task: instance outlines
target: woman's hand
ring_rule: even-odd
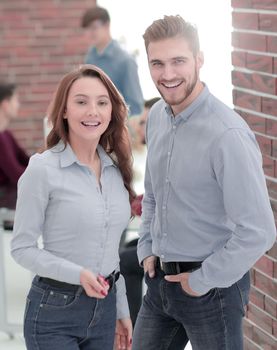
[[[117,350],[131,350],[132,346],[132,322],[130,318],[127,318],[123,319],[118,319],[116,322],[115,340],[114,349]]]
[[[80,282],[86,293],[89,297],[93,297],[102,299],[106,297],[108,293],[109,288],[109,284],[105,280],[103,276],[99,275],[97,277],[90,271],[86,269],[81,270],[80,278]]]

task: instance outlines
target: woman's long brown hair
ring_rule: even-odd
[[[84,65],[79,68],[70,72],[63,77],[58,86],[53,99],[48,110],[48,118],[52,125],[52,128],[46,140],[47,149],[51,148],[58,144],[61,139],[65,145],[69,142],[68,126],[67,121],[64,117],[69,90],[75,81],[83,77],[90,77],[97,78],[103,83],[107,90],[112,104],[112,115],[110,123],[107,129],[101,136],[99,143],[110,156],[118,167],[122,175],[125,186],[129,193],[130,204],[135,197],[135,193],[132,188],[131,184],[133,179],[131,146],[128,130],[126,124],[128,116],[128,109],[123,98],[107,75],[100,69],[92,65]]]

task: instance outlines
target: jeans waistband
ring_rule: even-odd
[[[164,262],[159,259],[158,258],[161,270],[164,271],[165,274],[169,275],[173,275],[186,272],[192,272],[200,268],[202,264],[202,261],[184,262]]]
[[[58,281],[50,278],[42,277],[41,277],[37,275],[34,279],[35,282],[41,282],[51,287],[60,289],[64,289],[72,291],[76,291],[82,286],[80,285],[70,284],[66,282]],[[120,276],[120,272],[116,272],[114,271],[105,278],[106,280],[109,284],[111,289]]]

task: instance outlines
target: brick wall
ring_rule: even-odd
[[[233,44],[232,61],[234,68],[232,73],[233,89],[233,100],[236,109],[248,123],[255,133],[263,154],[265,172],[271,201],[277,223],[277,0],[232,0],[233,13],[232,17],[233,21],[232,46]],[[247,311],[247,317],[244,324],[245,336],[245,350],[270,350],[277,349],[277,243],[275,246],[262,257],[251,271],[252,279],[250,302]]]
[[[0,79],[4,78],[18,83],[21,105],[19,118],[11,126],[19,142],[27,149],[30,154],[34,152],[43,145],[43,131],[42,122],[50,99],[58,82],[63,74],[78,64],[82,63],[88,44],[85,40],[80,28],[80,17],[84,10],[95,5],[96,0],[0,0]]]

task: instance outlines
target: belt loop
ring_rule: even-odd
[[[181,272],[180,266],[179,262],[176,262],[176,270],[177,274],[180,274]]]
[[[78,296],[78,297],[82,294],[83,290],[84,290],[82,286],[80,286],[77,291],[76,296]]]

